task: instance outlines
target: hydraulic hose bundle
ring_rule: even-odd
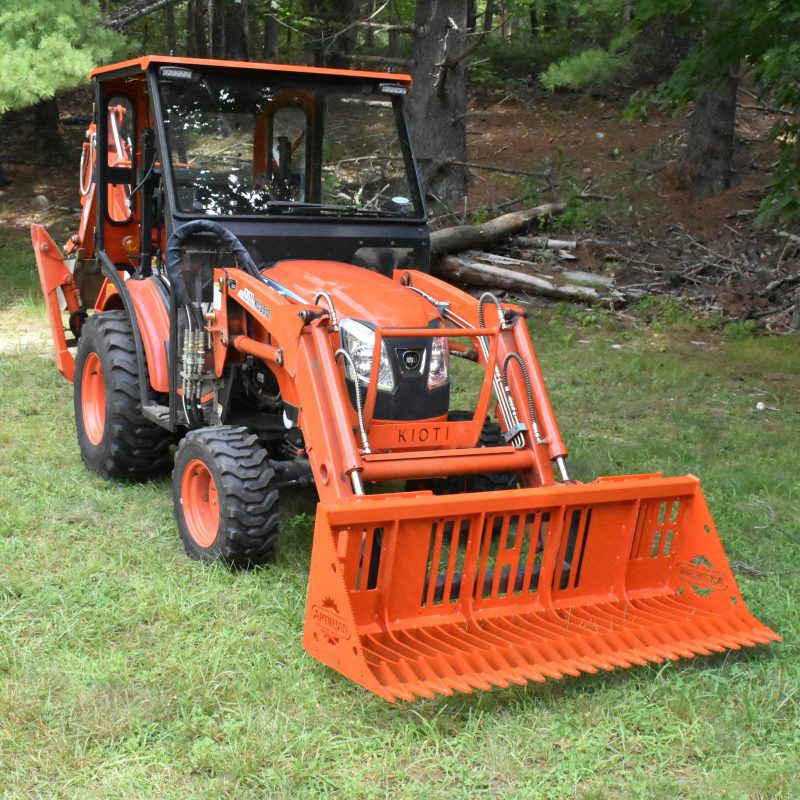
[[[222,246],[233,254],[239,264],[250,274],[263,281],[255,261],[239,239],[230,231],[218,223],[210,220],[195,220],[184,224],[174,230],[168,240],[166,250],[166,270],[177,306],[183,307],[186,315],[187,327],[181,352],[183,405],[187,421],[192,428],[204,425],[201,407],[202,377],[205,352],[205,339],[202,316],[189,296],[181,267],[184,242],[197,235],[208,234],[216,236],[221,242]]]

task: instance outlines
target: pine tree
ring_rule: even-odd
[[[57,91],[75,86],[86,81],[88,72],[95,66],[110,59],[121,46],[122,40],[118,35],[98,25],[101,10],[95,0],[3,0],[0,10],[0,114],[11,108],[25,107],[54,96]]]

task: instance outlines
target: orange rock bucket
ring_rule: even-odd
[[[749,613],[740,594],[696,478],[648,475],[598,479],[593,483],[441,497],[425,493],[375,495],[318,505],[303,643],[311,655],[389,701],[520,684],[769,643],[781,638]]]

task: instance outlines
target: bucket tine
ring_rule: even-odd
[[[458,663],[459,658],[468,660],[475,670],[476,666],[476,657],[482,657],[479,651],[466,652],[460,651],[444,637],[435,635],[431,630],[421,630],[418,635],[420,638],[424,637],[430,640],[433,648],[443,648],[454,655],[454,664]],[[494,653],[497,660],[503,662],[502,666],[495,668],[495,673],[487,672],[487,676],[502,680],[507,679],[516,683],[525,683],[526,679],[519,674],[516,666],[506,661],[499,653]]]
[[[656,651],[646,647],[638,640],[632,632],[620,626],[615,629],[614,623],[617,618],[604,606],[596,606],[591,617],[584,609],[578,608],[573,612],[578,618],[585,619],[596,625],[604,625],[604,630],[617,636],[629,649],[625,650],[622,654],[633,663],[641,666],[650,661],[659,661],[664,660]]]
[[[414,495],[371,495],[319,506],[313,547],[304,643],[311,654],[389,701],[555,679],[754,646],[781,638],[749,613],[740,595],[695,477],[632,476],[584,485],[562,485],[454,496]]]

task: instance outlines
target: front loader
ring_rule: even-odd
[[[427,219],[402,111],[411,80],[403,75],[153,56],[95,70],[95,113],[81,161],[82,216],[79,229],[62,251],[39,225],[32,236],[60,373],[73,382],[77,436],[84,463],[103,477],[143,481],[171,467],[177,528],[190,557],[247,569],[274,559],[279,531],[279,495],[287,486],[315,485],[318,495],[303,645],[318,659],[388,700],[484,689],[752,646],[780,638],[747,612],[696,478],[655,474],[600,478],[586,485],[570,479],[562,440],[521,308],[486,293],[478,299],[430,275]]]

